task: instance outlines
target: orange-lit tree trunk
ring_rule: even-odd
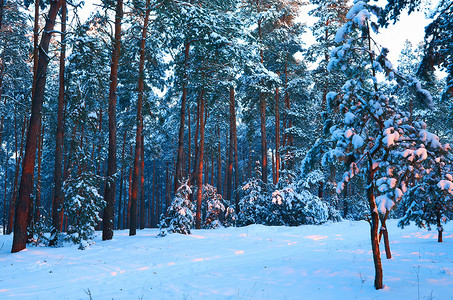
[[[145,227],[145,199],[144,180],[145,182],[144,175],[144,158],[145,160],[144,153],[144,135],[142,135],[141,138],[141,149],[140,170],[140,179],[141,177],[140,184],[140,229],[144,229]]]
[[[33,218],[33,223],[36,224],[40,221],[40,217],[41,213],[40,211],[41,205],[41,198],[42,176],[42,161],[44,133],[44,126],[42,126],[41,134],[38,143],[38,166],[37,173],[36,194]]]
[[[184,63],[183,86],[183,90],[181,100],[180,120],[180,124],[178,136],[178,144],[177,157],[175,169],[176,172],[174,180],[174,191],[176,192],[180,185],[182,178],[182,170],[183,166],[182,165],[184,153],[184,148],[183,150],[184,142],[184,132],[185,114],[187,98],[187,89],[188,81],[187,67],[189,55],[190,44],[187,40],[184,46],[185,50],[184,51]]]
[[[123,140],[122,152],[121,157],[121,164],[120,185],[119,197],[118,210],[118,228],[120,229],[124,229],[124,227],[123,216],[125,212],[123,206],[123,196],[124,176],[124,165],[125,149],[127,133],[127,130],[125,129]]]
[[[121,43],[121,25],[123,14],[123,0],[117,0],[116,6],[115,25],[115,34],[113,42],[113,48],[111,64],[108,116],[109,116],[109,145],[108,150],[107,177],[105,187],[104,198],[106,205],[103,216],[103,229],[102,240],[109,240],[113,238],[114,218],[114,209],[116,185],[115,175],[117,170],[116,151],[116,108],[117,94],[118,72],[118,66],[120,57]]]
[[[136,120],[136,128],[135,149],[132,186],[130,230],[129,235],[131,236],[136,234],[137,222],[137,204],[140,175],[140,169],[141,145],[143,122],[142,111],[144,92],[144,75],[145,53],[145,49],[149,16],[151,10],[150,5],[150,0],[147,0],[141,39],[140,48],[139,74],[138,85],[137,113]]]
[[[373,181],[374,183],[374,174],[373,165],[371,157],[369,157],[369,168],[367,176],[367,181],[368,187],[366,191],[371,215],[370,226],[371,224],[371,242],[372,248],[373,258],[375,269],[375,278],[374,285],[376,289],[383,289],[383,271],[381,259],[380,255],[379,242],[379,236],[378,232],[379,228],[379,218],[378,211],[375,199]]]
[[[18,200],[15,212],[14,235],[12,249],[13,253],[25,249],[27,240],[27,224],[31,198],[33,188],[32,184],[33,180],[37,144],[37,140],[40,130],[41,113],[44,96],[44,92],[46,81],[46,74],[49,58],[47,54],[57,14],[62,4],[63,0],[54,0],[50,2],[49,14],[46,19],[46,23],[42,35],[40,46],[40,52],[38,62],[37,78],[35,88],[35,92],[32,98],[32,106],[26,145]]]
[[[205,110],[204,103],[204,90],[202,90],[199,105],[200,105],[199,116],[200,130],[200,134],[198,162],[197,183],[196,214],[196,229],[201,229],[201,211],[202,197],[203,175],[203,169],[204,147],[205,129],[204,110]]]
[[[39,35],[39,8],[40,1],[35,1],[34,22],[34,27],[33,46],[34,44],[33,51],[33,73],[32,94],[32,98],[33,98],[35,91],[35,87],[37,79],[37,71],[38,65],[39,49],[38,45]]]
[[[62,189],[63,185],[62,171],[63,165],[63,149],[64,129],[65,83],[64,79],[65,69],[65,51],[66,47],[65,42],[66,20],[66,15],[67,11],[66,6],[66,1],[63,0],[62,8],[61,27],[61,42],[62,46],[60,55],[59,76],[59,92],[58,97],[57,120],[56,145],[54,173],[54,189],[52,205],[52,214],[53,236],[50,243],[51,245],[57,242],[58,233],[62,232],[63,220],[63,204],[64,198]]]

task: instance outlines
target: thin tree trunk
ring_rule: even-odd
[[[143,121],[142,111],[144,92],[144,75],[145,53],[145,49],[149,16],[151,10],[150,5],[150,0],[146,0],[146,10],[144,18],[140,48],[139,74],[138,89],[137,111],[136,122],[136,130],[135,149],[132,186],[130,230],[129,233],[130,236],[136,235],[137,221],[137,204],[140,175],[140,169],[141,145]]]
[[[124,216],[123,201],[123,195],[124,175],[124,168],[125,160],[124,162],[125,154],[125,149],[127,133],[127,130],[125,129],[123,140],[122,152],[121,157],[121,165],[120,186],[119,196],[118,213],[118,228],[120,229],[124,229],[123,214]]]
[[[235,101],[235,91],[233,86],[230,86],[229,91],[229,102],[230,126],[229,144],[228,163],[227,186],[227,193],[226,200],[232,200],[233,169],[234,151],[236,135]]]
[[[154,159],[153,164],[153,172],[152,191],[152,203],[151,210],[152,208],[151,215],[152,217],[151,222],[151,226],[154,227],[156,226],[157,228],[156,215],[156,204],[157,204],[155,196],[156,188],[156,162]]]
[[[204,109],[205,109],[204,104],[204,88],[201,92],[200,103],[200,110],[199,115],[200,131],[199,154],[198,161],[197,184],[197,197],[196,206],[197,204],[196,213],[196,228],[201,230],[201,211],[202,197],[203,175],[203,169],[204,147],[205,130]]]
[[[280,120],[279,103],[280,99],[279,94],[280,92],[278,87],[277,86],[275,93],[276,93],[275,98],[275,132],[276,130],[275,137],[275,168],[274,183],[275,185],[279,181],[280,173],[280,157],[279,153],[280,145]]]
[[[388,219],[389,212],[387,211],[385,215],[380,218],[381,222],[381,226],[379,232],[379,243],[381,240],[382,236],[384,237],[384,241],[386,257],[387,259],[391,259],[392,258],[391,249],[390,251],[389,237],[387,228],[386,223],[387,217]]]
[[[144,151],[144,135],[142,135],[141,138],[141,157],[140,172],[141,176],[140,185],[140,229],[144,229],[145,227],[145,199],[144,180],[145,182],[144,175],[144,166],[145,162]]]
[[[9,157],[7,156],[5,156],[5,167],[4,165],[5,173],[4,190],[3,201],[4,205],[3,214],[3,235],[7,234],[6,233],[7,212],[6,206],[7,200],[7,194],[8,176],[8,161]],[[7,143],[6,146],[6,153],[8,153],[7,148]]]
[[[24,119],[21,132],[19,153],[18,154],[17,137],[17,131],[15,127],[15,145],[16,161],[14,181],[13,185],[12,198],[10,202],[9,213],[9,218],[7,234],[10,234],[13,230],[14,223],[15,221],[14,216],[15,218],[16,205],[18,194],[18,188],[20,172],[20,167],[23,157],[24,139],[25,135],[26,123],[27,121],[25,116]],[[28,221],[28,215],[27,217],[27,223]]]
[[[64,0],[54,0],[50,2],[49,14],[46,19],[46,24],[42,36],[40,46],[40,52],[38,62],[38,74],[35,87],[35,92],[32,98],[32,106],[26,145],[18,200],[15,212],[14,235],[12,249],[13,253],[25,249],[27,240],[27,224],[31,198],[30,197],[33,189],[32,183],[33,177],[37,144],[37,138],[39,134],[40,128],[41,113],[44,96],[44,92],[46,81],[46,74],[49,57],[47,53],[48,51],[54,25],[57,14]]]
[[[171,190],[170,184],[169,165],[167,162],[166,167],[166,172],[165,191],[165,215],[167,218],[168,214],[168,208],[169,208],[171,203],[170,194],[170,188]]]
[[[63,206],[64,198],[62,189],[63,185],[62,171],[63,165],[63,150],[64,128],[64,119],[65,85],[64,77],[65,71],[65,52],[66,46],[65,42],[66,20],[67,9],[66,8],[66,1],[63,0],[62,8],[61,27],[61,41],[62,45],[60,57],[59,76],[59,92],[58,97],[57,120],[56,145],[54,173],[54,197],[52,203],[52,213],[53,237],[50,242],[51,246],[57,242],[58,234],[62,231],[63,221]]]
[[[188,160],[187,167],[187,176],[188,178],[190,174],[191,164],[191,158],[192,154],[191,143],[191,120],[190,109],[190,105],[187,105],[188,123],[188,152],[187,157],[188,155],[187,162]]]
[[[184,153],[184,148],[183,150],[184,142],[184,133],[185,113],[185,109],[187,98],[187,84],[188,86],[187,79],[188,81],[187,67],[189,55],[190,44],[187,40],[184,45],[185,49],[184,54],[185,54],[184,59],[184,63],[183,86],[183,91],[181,99],[180,124],[179,132],[178,137],[178,150],[176,163],[175,170],[176,172],[174,186],[174,191],[176,192],[180,185],[182,178],[182,164]]]
[[[40,212],[41,204],[41,197],[42,175],[42,160],[44,133],[44,126],[42,126],[41,134],[40,136],[38,148],[38,162],[37,177],[36,194],[36,198],[34,208],[34,217],[33,215],[34,222],[33,222],[35,225],[39,223],[40,219],[41,211]]]
[[[443,242],[443,227],[441,223],[441,215],[439,211],[438,210],[436,218],[437,222],[438,239],[438,242],[441,243]]]
[[[37,80],[38,61],[39,53],[38,41],[39,39],[39,8],[40,1],[35,1],[34,22],[34,27],[33,46],[34,44],[33,51],[33,73],[32,94],[32,99],[34,96],[35,92],[35,88]]]
[[[115,36],[113,42],[113,48],[111,66],[108,117],[109,115],[109,143],[108,154],[107,177],[105,187],[104,199],[106,203],[103,216],[103,229],[102,240],[109,240],[113,238],[114,218],[114,209],[116,185],[116,181],[114,177],[117,169],[116,152],[116,108],[117,94],[118,72],[118,66],[120,57],[121,43],[121,25],[123,14],[123,0],[117,0],[116,6],[115,27]]]
[[[373,259],[375,268],[375,276],[374,285],[376,289],[383,289],[383,271],[381,259],[380,254],[378,229],[379,231],[379,217],[377,207],[375,200],[374,189],[373,185],[374,175],[372,160],[373,159],[369,158],[369,168],[367,176],[367,182],[368,186],[367,191],[367,196],[369,204],[371,215],[370,226],[371,224],[371,242],[373,255]]]

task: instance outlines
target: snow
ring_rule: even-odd
[[[387,260],[382,252],[385,290],[376,291],[373,286],[374,270],[371,251],[368,223],[347,221],[316,226],[284,227],[266,227],[261,225],[213,230],[194,230],[192,235],[171,234],[163,238],[154,238],[159,233],[157,229],[139,230],[137,236],[129,237],[127,231],[116,231],[112,241],[102,241],[97,237],[96,243],[85,250],[77,250],[77,246],[58,248],[31,247],[24,251],[14,254],[9,254],[12,236],[0,236],[0,258],[1,264],[0,299],[89,299],[88,293],[95,299],[311,299],[345,299],[446,299],[453,294],[453,224],[447,224],[444,229],[444,244],[437,243],[436,232],[409,226],[403,230],[396,227],[397,220],[389,220],[387,224],[394,259]]]
[[[354,149],[357,149],[363,146],[364,142],[363,138],[359,135],[357,134],[355,134],[352,139],[352,144],[353,142]]]

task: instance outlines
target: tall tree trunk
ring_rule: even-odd
[[[151,10],[150,5],[150,0],[146,0],[146,9],[145,13],[140,46],[139,76],[138,87],[137,113],[136,120],[136,131],[134,163],[133,169],[134,171],[133,176],[132,187],[130,228],[129,235],[136,235],[137,221],[136,217],[137,215],[137,199],[138,195],[140,170],[141,145],[143,121],[142,111],[144,92],[144,75],[145,53],[145,49],[149,16]]]
[[[142,135],[141,138],[141,155],[140,172],[141,176],[140,185],[140,229],[144,229],[145,227],[145,199],[144,180],[145,182],[144,175],[144,165],[145,163],[144,158],[145,160],[144,153],[144,135]]]
[[[37,175],[36,192],[36,196],[34,208],[34,214],[33,216],[34,224],[38,224],[40,220],[41,210],[41,198],[42,176],[42,161],[44,133],[44,126],[42,126],[41,134],[40,137],[38,145],[38,164]]]
[[[57,243],[58,233],[62,232],[63,218],[63,204],[64,198],[62,189],[63,185],[62,171],[63,165],[63,149],[64,129],[65,83],[64,79],[65,69],[65,53],[66,45],[65,41],[66,21],[66,16],[67,12],[65,0],[63,0],[62,6],[61,29],[61,42],[62,46],[60,55],[59,76],[59,92],[58,97],[57,120],[56,145],[54,173],[54,197],[52,203],[52,214],[53,236],[50,243],[51,245]]]
[[[108,116],[109,116],[109,141],[108,156],[107,177],[105,187],[104,199],[106,203],[103,216],[103,229],[102,240],[109,240],[113,238],[114,218],[114,209],[116,185],[115,175],[117,167],[116,154],[116,108],[117,94],[118,72],[118,66],[120,57],[121,43],[121,25],[123,14],[123,0],[117,0],[116,6],[115,27],[115,34],[113,42],[113,49],[111,63]]]
[[[156,162],[154,159],[153,164],[153,170],[152,191],[152,195],[151,202],[152,200],[151,211],[151,217],[152,215],[151,223],[151,227],[157,227],[156,216],[156,209],[157,203],[155,195],[156,195]]]
[[[185,113],[186,107],[185,109],[187,98],[187,89],[188,81],[187,67],[189,55],[190,44],[187,40],[184,45],[185,49],[184,54],[185,54],[184,59],[184,63],[183,86],[183,91],[181,99],[180,122],[179,132],[178,137],[178,148],[176,164],[175,169],[176,173],[174,181],[174,191],[176,192],[180,185],[182,178],[182,165],[184,153],[184,148],[183,150],[184,142],[184,133]]]
[[[119,196],[118,213],[118,228],[120,229],[124,229],[123,214],[124,216],[123,201],[123,195],[124,175],[124,167],[125,161],[124,163],[125,153],[125,149],[127,133],[127,130],[125,129],[123,140],[122,152],[121,157],[121,165],[120,186]]]
[[[200,110],[199,114],[200,130],[199,154],[198,161],[197,184],[196,217],[196,229],[201,229],[201,211],[202,197],[203,175],[203,169],[204,147],[205,130],[204,109],[205,109],[204,104],[204,88],[201,92],[200,103]]]
[[[217,152],[217,193],[221,194],[222,192],[222,170],[221,151],[221,140],[220,129],[218,125],[216,129],[218,137]]]
[[[233,164],[233,150],[234,146],[233,127],[233,116],[235,108],[234,105],[234,91],[233,87],[230,87],[229,94],[229,131],[228,154],[228,161],[226,173],[226,195],[225,199],[229,202],[232,198],[231,196],[232,194],[232,186]]]
[[[16,205],[18,194],[18,188],[20,172],[20,167],[23,157],[24,140],[25,136],[26,124],[27,121],[25,116],[23,122],[21,131],[20,142],[20,147],[18,151],[18,143],[16,119],[15,120],[15,149],[16,157],[15,174],[14,178],[12,194],[10,203],[9,208],[9,219],[7,231],[7,234],[10,234],[13,230],[14,220]]]
[[[170,191],[171,187],[170,180],[170,176],[169,165],[167,162],[166,167],[166,172],[165,191],[165,215],[167,218],[168,214],[168,208],[169,208],[171,204]]]
[[[39,35],[39,11],[40,5],[39,7],[40,2],[39,0],[35,0],[34,22],[34,27],[33,46],[34,44],[33,51],[33,73],[32,94],[32,99],[35,93],[35,88],[37,80],[38,59],[39,55],[39,49],[38,45]]]
[[[3,201],[4,205],[3,212],[3,223],[2,221],[3,229],[3,235],[6,235],[7,211],[8,211],[6,207],[7,200],[7,196],[8,178],[8,161],[9,157],[7,155],[5,158],[5,167],[4,165],[5,173],[4,190]],[[6,144],[6,153],[8,153],[7,149],[8,149]]]
[[[191,148],[191,120],[190,109],[190,105],[187,105],[188,123],[188,142],[187,167],[187,176],[188,178],[190,174],[191,164],[192,149]]]
[[[374,180],[374,174],[373,165],[371,157],[369,157],[369,164],[368,168],[367,181],[368,187],[366,192],[370,210],[371,216],[370,224],[371,226],[371,242],[373,255],[373,259],[375,268],[375,276],[374,285],[376,289],[383,289],[383,271],[381,259],[380,254],[378,229],[379,231],[379,218],[378,211],[375,199],[373,182]]]
[[[280,156],[279,152],[280,146],[280,120],[279,103],[280,99],[279,94],[280,92],[278,87],[277,86],[275,93],[275,124],[275,166],[274,185],[275,183],[276,185],[279,180],[280,172]]]
[[[33,178],[38,134],[39,136],[42,105],[43,103],[46,80],[46,74],[49,58],[47,54],[57,14],[64,0],[51,0],[49,13],[46,19],[46,23],[42,35],[40,46],[40,52],[38,62],[38,74],[35,87],[35,92],[32,98],[32,106],[26,145],[18,200],[15,212],[14,235],[12,249],[13,253],[25,249],[27,240],[27,223],[30,206],[30,198],[33,188],[32,184]]]

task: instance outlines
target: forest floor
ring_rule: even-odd
[[[159,230],[153,229],[138,230],[136,236],[130,238],[127,231],[115,231],[114,240],[104,242],[97,236],[95,244],[84,250],[78,250],[76,245],[68,245],[62,248],[32,247],[15,254],[10,253],[12,236],[0,236],[0,299],[168,299],[172,300],[209,299],[398,299],[453,299],[453,223],[445,226],[444,243],[437,243],[436,230],[429,231],[411,226],[401,229],[396,227],[397,221],[391,219],[388,223],[393,259],[387,260],[382,252],[385,289],[378,291],[373,288],[374,272],[369,235],[370,227],[367,222],[346,221],[315,226],[285,227],[268,227],[256,225],[239,228],[223,228],[215,230],[195,230],[188,236],[174,234],[161,238],[155,238]]]

